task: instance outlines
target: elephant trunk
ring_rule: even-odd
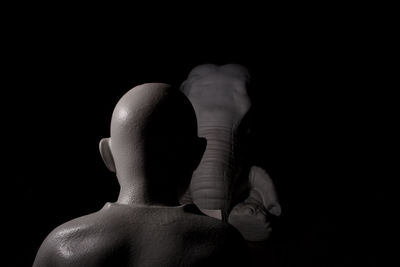
[[[207,147],[203,157],[198,167],[193,174],[190,189],[193,201],[200,209],[221,210],[225,212],[229,209],[231,197],[232,187],[236,178],[237,171],[236,142],[235,126],[231,125],[224,125],[220,123],[209,123],[200,122],[198,131],[200,136],[207,139]]]

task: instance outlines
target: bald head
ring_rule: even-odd
[[[121,186],[135,182],[170,185],[173,180],[188,180],[182,176],[191,176],[191,172],[196,168],[202,153],[197,135],[197,124],[194,110],[189,100],[178,90],[166,84],[158,83],[149,83],[135,87],[126,93],[118,102],[113,113],[111,123],[111,137],[100,142],[100,150],[107,167],[111,170],[116,172]]]
[[[157,127],[164,135],[170,132],[171,128],[166,126],[175,126],[186,132],[191,132],[193,136],[197,134],[197,128],[196,119],[192,105],[186,97],[177,90],[166,84],[160,83],[148,83],[134,87],[129,91],[120,99],[115,108],[112,116],[111,127],[111,138],[116,141],[122,141],[125,145],[130,144],[132,139],[136,139],[141,143],[144,139],[149,138],[148,134],[153,134],[152,130]]]

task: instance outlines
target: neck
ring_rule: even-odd
[[[146,186],[140,185],[135,185],[133,186],[121,186],[121,188],[117,203],[121,204],[130,205],[156,206],[178,206],[180,205],[178,197],[172,194],[170,194],[174,191],[167,188],[161,188],[164,190],[152,190],[155,192],[149,191],[151,190],[146,190]]]

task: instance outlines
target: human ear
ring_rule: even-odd
[[[109,138],[102,138],[99,144],[99,148],[101,156],[107,168],[112,172],[116,172],[114,160],[112,155],[110,147],[110,143],[111,139]]]

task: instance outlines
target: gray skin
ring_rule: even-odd
[[[181,205],[178,200],[187,189],[193,170],[197,167],[205,149],[206,141],[198,137],[195,113],[188,99],[178,90],[162,83],[151,83],[138,86],[127,92],[117,104],[114,110],[111,123],[111,137],[100,140],[100,152],[105,164],[110,171],[115,172],[121,188],[118,200],[114,203],[107,203],[101,210],[65,223],[55,229],[46,237],[37,254],[34,266],[86,266],[209,266],[247,266],[248,260],[246,243],[237,230],[228,224],[204,215],[193,205]]]
[[[247,69],[240,65],[234,64],[219,66],[211,64],[205,64],[196,67],[190,72],[186,81],[181,85],[181,89],[193,104],[198,122],[199,135],[207,139],[207,147],[199,166],[193,174],[190,189],[180,201],[186,203],[194,202],[202,211],[210,216],[224,220],[235,226],[248,241],[263,241],[269,237],[271,230],[271,218],[280,215],[281,209],[273,182],[267,173],[260,166],[250,166],[246,169],[240,153],[240,144],[237,137],[239,130],[243,131],[243,119],[251,107],[251,102],[247,92],[247,87],[250,77]]]

